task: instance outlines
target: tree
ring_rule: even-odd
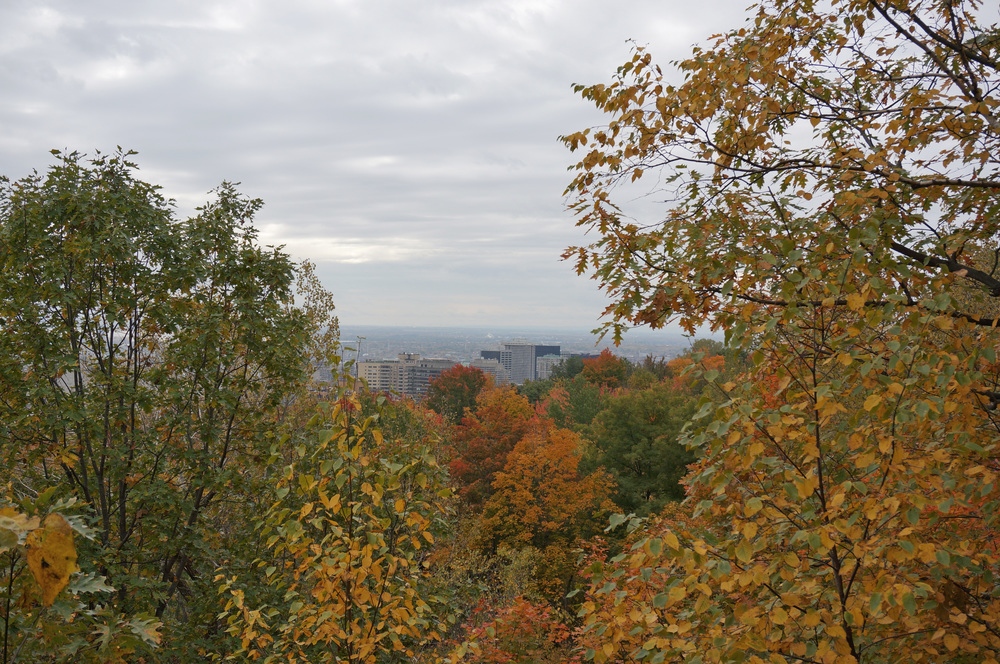
[[[569,148],[586,150],[570,189],[579,223],[599,233],[594,245],[569,250],[582,271],[591,268],[612,297],[609,325],[679,322],[691,331],[701,324],[725,332],[730,351],[750,351],[754,367],[746,377],[721,384],[721,404],[704,403],[688,441],[703,454],[690,481],[696,518],[640,525],[634,548],[596,577],[587,619],[608,637],[591,652],[599,662],[625,651],[638,660],[702,656],[705,661],[938,661],[945,657],[995,662],[1000,655],[1000,605],[996,582],[1000,561],[990,543],[997,531],[997,333],[1000,123],[997,118],[1000,44],[997,25],[981,26],[976,2],[837,0],[822,6],[795,0],[765,0],[745,27],[726,33],[679,65],[685,82],[671,86],[640,48],[612,85],[579,89],[612,117],[607,129],[565,136]],[[614,190],[651,174],[667,186],[671,206],[659,224],[634,223],[612,201]],[[642,643],[627,634],[631,627],[650,635]]]
[[[519,596],[510,605],[499,610],[494,618],[472,628],[468,633],[469,640],[476,645],[467,649],[472,652],[465,659],[472,664],[526,664],[559,663],[578,660],[572,649],[571,630],[551,606],[532,602]]]
[[[516,445],[507,458],[503,470],[497,473],[493,482],[494,492],[484,505],[481,538],[492,550],[502,543],[515,548],[530,546],[543,553],[537,574],[540,589],[550,601],[558,602],[571,590],[570,585],[576,569],[576,548],[581,541],[597,533],[614,506],[610,499],[614,482],[601,468],[587,475],[580,470],[582,439],[572,431],[555,427],[549,422],[538,420],[535,425]]]
[[[560,379],[541,403],[541,408],[558,426],[575,430],[582,430],[591,423],[593,419],[602,408],[608,396],[606,389],[586,380],[582,374],[577,374],[572,380]]]
[[[584,367],[583,358],[576,356],[571,356],[566,358],[552,368],[549,376],[553,379],[572,379],[582,371]]]
[[[965,261],[976,247],[994,250],[997,174],[997,27],[979,27],[974,3],[885,3],[880,0],[839,0],[823,11],[792,0],[774,0],[759,4],[757,16],[745,27],[722,36],[679,66],[686,79],[682,85],[669,85],[649,54],[639,48],[613,84],[576,88],[612,118],[606,130],[577,132],[562,138],[569,148],[586,152],[568,189],[580,225],[597,230],[601,238],[593,245],[568,249],[581,272],[591,268],[614,300],[608,312],[618,321],[658,326],[674,316],[690,330],[706,322],[738,332],[751,328],[750,312],[801,307],[877,308],[886,301],[982,326],[991,325],[950,298],[934,298],[961,277],[996,295],[1000,284],[988,265],[983,270]],[[642,226],[630,221],[612,201],[614,188],[661,169],[674,203],[662,223]]]
[[[479,369],[456,365],[430,382],[428,386],[425,405],[441,415],[454,424],[459,423],[467,410],[474,410],[479,393],[492,385],[492,379]]]
[[[694,461],[694,455],[679,442],[681,429],[693,413],[697,398],[678,392],[661,382],[644,390],[627,392],[609,398],[604,408],[595,418],[588,432],[592,444],[588,446],[584,459],[586,468],[603,468],[613,477],[617,486],[615,502],[623,512],[647,515],[661,509],[667,500],[682,500],[686,494],[680,481],[687,473],[687,465]]]
[[[241,642],[230,658],[282,662],[372,662],[411,658],[419,645],[439,639],[446,611],[441,598],[430,593],[427,552],[442,529],[450,493],[444,485],[444,474],[424,440],[386,439],[379,427],[379,414],[390,405],[378,396],[376,414],[365,415],[363,402],[355,394],[326,405],[312,422],[307,438],[297,445],[293,460],[285,469],[275,491],[276,500],[260,524],[260,536],[267,541],[267,554],[257,563],[273,593],[271,603],[252,603],[236,577],[217,577],[228,600],[223,615],[229,632]],[[276,446],[271,462],[282,459]]]
[[[494,474],[504,467],[508,454],[527,432],[536,413],[526,398],[518,394],[513,387],[505,386],[484,390],[478,395],[475,411],[469,413],[455,429],[451,443],[449,466],[452,479],[459,495],[467,504],[478,507],[492,494]]]
[[[311,338],[321,320],[291,305],[296,268],[283,252],[258,246],[252,220],[262,202],[244,197],[230,184],[222,184],[194,218],[178,221],[157,187],[138,180],[128,154],[85,156],[55,153],[58,161],[44,176],[36,174],[16,182],[0,180],[0,316],[6,333],[0,339],[0,456],[21,496],[31,496],[52,485],[60,496],[74,495],[86,504],[97,534],[93,544],[84,542],[84,556],[117,589],[111,606],[126,614],[148,611],[165,621],[164,658],[171,648],[201,648],[214,631],[213,553],[224,539],[209,517],[232,515],[256,489],[274,410],[307,374]],[[245,515],[221,520],[233,524],[246,523]]]
[[[91,539],[94,533],[77,513],[79,506],[75,500],[50,502],[55,492],[49,489],[33,501],[0,507],[0,607],[2,626],[0,634],[0,663],[11,664],[21,661],[125,662],[134,660],[137,651],[147,651],[159,642],[159,622],[149,617],[134,616],[124,617],[109,609],[104,600],[114,589],[93,572],[81,572],[77,565],[76,538]],[[39,516],[49,509],[44,519]]]
[[[583,365],[582,374],[587,381],[593,384],[611,389],[622,387],[631,368],[627,360],[616,356],[606,347],[597,358],[583,359]]]
[[[532,405],[537,405],[545,399],[556,385],[556,381],[551,378],[536,380],[530,380],[526,381],[517,387],[518,393],[527,398]]]

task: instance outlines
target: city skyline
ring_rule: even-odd
[[[631,361],[640,361],[649,354],[655,357],[671,357],[688,349],[694,339],[673,331],[640,329],[627,332],[620,346],[615,346],[609,336],[598,342],[599,336],[584,330],[495,326],[459,327],[386,326],[374,326],[342,324],[340,330],[341,343],[352,350],[346,354],[346,359],[391,359],[402,353],[415,353],[427,358],[448,359],[464,362],[478,358],[482,350],[498,350],[503,343],[520,341],[544,345],[559,345],[566,354],[598,354],[604,347]]]

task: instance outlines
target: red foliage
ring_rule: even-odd
[[[449,467],[453,481],[461,498],[470,505],[479,506],[492,494],[492,485],[496,472],[501,471],[506,463],[508,454],[530,429],[535,412],[529,401],[510,387],[484,389],[477,398],[475,410],[468,413],[455,428],[451,449]]]
[[[568,662],[580,662],[580,655],[572,650],[572,631],[559,617],[558,613],[549,605],[533,602],[518,596],[511,605],[500,610],[493,619],[482,623],[469,631],[469,640],[478,643],[479,648],[468,655],[467,661],[476,664],[526,664]],[[479,619],[485,608],[480,604],[472,620]]]
[[[620,387],[624,384],[628,371],[628,365],[625,360],[614,355],[609,349],[605,348],[597,358],[584,359],[582,374],[588,382],[612,389]]]
[[[475,409],[478,395],[486,388],[492,385],[492,379],[479,369],[456,365],[429,382],[425,405],[454,423],[460,422],[467,410]]]

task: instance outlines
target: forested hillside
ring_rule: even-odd
[[[433,382],[423,403],[371,392],[353,376],[329,293],[309,263],[296,264],[280,249],[260,246],[253,221],[262,204],[223,182],[190,219],[140,177],[130,154],[55,153],[55,166],[19,181],[0,180],[0,640],[0,663],[27,662],[638,662],[997,662],[1000,657],[1000,545],[998,541],[1000,254],[1000,31],[987,8],[970,1],[764,0],[747,23],[695,50],[675,83],[640,46],[611,83],[576,88],[606,116],[607,126],[565,135],[563,142],[579,156],[567,192],[570,210],[592,241],[565,254],[610,296],[606,330],[672,323],[722,340],[696,340],[682,357],[631,363],[606,350],[593,359],[568,359],[546,380],[502,387],[477,370],[457,366]],[[664,202],[656,219],[632,217],[637,191]],[[333,385],[310,380],[319,363],[337,368]]]

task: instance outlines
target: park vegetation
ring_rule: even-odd
[[[578,156],[567,191],[569,208],[593,240],[565,254],[609,294],[606,332],[671,323],[715,337],[694,342],[682,356],[630,363],[607,350],[590,359],[569,358],[546,379],[508,387],[473,369],[457,367],[433,382],[422,404],[370,391],[352,376],[332,305],[312,266],[258,243],[252,220],[262,204],[223,182],[191,219],[180,219],[157,187],[141,180],[130,153],[55,153],[52,167],[17,181],[0,179],[0,634],[0,662],[398,662],[510,664],[573,662],[875,663],[896,661],[973,663],[1000,661],[1000,362],[1000,72],[1000,29],[973,0],[761,0],[744,25],[712,39],[667,73],[639,46],[610,83],[576,87],[607,119],[606,126],[568,134],[561,140]],[[643,192],[665,202],[655,218],[633,204]],[[312,381],[319,363],[335,368],[332,385]]]

